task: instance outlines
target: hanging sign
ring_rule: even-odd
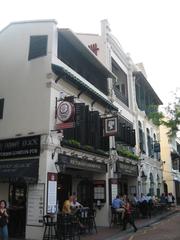
[[[102,135],[107,136],[114,136],[116,135],[118,131],[117,122],[117,117],[107,117],[109,118],[104,118],[104,134]]]
[[[75,114],[75,108],[73,103],[67,101],[64,101],[60,102],[60,103],[57,108],[57,117],[60,122],[56,124],[56,127],[57,129],[61,129],[74,128],[75,126],[74,118]]]

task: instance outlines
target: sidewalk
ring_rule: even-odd
[[[129,228],[127,225],[127,229],[126,231],[122,231],[122,226],[117,226],[113,227],[113,225],[110,229],[110,227],[98,227],[98,232],[97,234],[94,232],[90,234],[89,233],[81,235],[80,239],[83,240],[114,240],[118,239],[120,240],[120,238],[131,233],[133,233],[133,229],[130,225]],[[145,218],[147,219],[139,219],[135,221],[135,223],[138,229],[139,229],[150,226],[150,225],[160,221],[161,220],[175,213],[180,211],[180,206],[177,207],[171,210],[169,210],[163,213],[156,216],[152,216],[152,218],[151,219]],[[19,240],[21,239],[17,239],[11,238],[8,240]],[[23,239],[22,239],[20,240],[25,240]]]
[[[133,232],[133,228],[130,226],[128,227],[126,231],[122,231],[122,226],[117,226],[115,227],[110,227],[112,228],[106,227],[99,227],[98,229],[98,233],[86,234],[81,236],[81,240],[111,240],[119,238]],[[176,208],[167,211],[161,214],[156,216],[152,216],[152,218],[150,219],[139,219],[135,221],[135,223],[138,229],[139,229],[150,226],[150,225],[155,223],[179,211],[180,211],[180,207],[176,207]]]

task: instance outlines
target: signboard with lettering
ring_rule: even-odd
[[[58,154],[58,163],[61,164],[65,164],[66,166],[66,168],[72,168],[86,170],[98,172],[105,173],[107,171],[106,164],[102,163],[94,162],[95,161],[90,161],[82,159],[75,157],[73,157],[61,154]]]
[[[30,157],[39,156],[40,154],[40,135],[36,135],[38,136],[31,136],[18,138],[14,138],[10,139],[0,140],[0,159],[16,158],[25,157]]]
[[[47,202],[47,213],[50,213],[55,214],[57,211],[57,182],[57,174],[55,173],[48,172],[48,185]]]
[[[116,170],[117,172],[122,174],[123,175],[137,176],[138,174],[138,170],[137,165],[133,165],[128,163],[117,161],[116,164]]]
[[[43,226],[44,205],[44,188],[45,184],[41,183],[33,185],[29,185],[28,192],[28,198],[27,215],[27,225],[36,226]]]
[[[0,179],[8,180],[9,179],[15,180],[19,178],[23,178],[26,182],[37,182],[38,178],[39,164],[39,159],[21,159],[23,160],[18,160],[0,161]]]

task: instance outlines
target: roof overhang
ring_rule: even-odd
[[[147,80],[144,75],[141,71],[134,71],[133,74],[138,79],[143,81],[145,86],[150,90],[154,97],[156,101],[157,105],[162,105],[163,103],[158,96],[150,84]]]
[[[92,99],[99,102],[106,107],[112,110],[117,111],[118,111],[118,108],[110,101],[106,95],[102,93],[102,92],[80,75],[64,63],[58,59],[54,59],[52,62],[52,69],[55,74],[59,76],[65,76],[64,80],[69,82],[69,83],[74,85],[78,87],[79,89],[84,90],[85,93],[91,97],[92,97]]]
[[[89,48],[84,45],[76,35],[77,34],[73,33],[70,29],[58,29],[58,32],[64,36],[77,50],[81,52],[86,59],[93,65],[102,73],[107,77],[116,79],[116,76],[103,64]]]

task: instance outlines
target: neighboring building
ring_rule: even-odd
[[[163,163],[163,172],[164,186],[164,190],[166,194],[171,193],[174,195],[176,203],[180,205],[180,139],[176,137],[172,138],[169,138],[167,132],[168,134],[168,129],[164,126],[160,126],[160,131],[161,151],[161,156]]]
[[[158,110],[158,106],[162,104],[161,100],[159,98],[147,80],[146,74],[144,68],[142,64],[136,64],[133,74],[135,83],[136,101],[135,111],[137,118],[138,140],[137,139],[139,149],[138,150],[140,155],[141,161],[139,170],[138,185],[139,193],[141,192],[145,194],[149,193],[152,195],[156,195],[159,197],[163,190],[163,180],[162,165],[162,161],[160,157],[160,146],[159,131],[159,127],[155,126],[149,118],[149,113],[151,113]]]

